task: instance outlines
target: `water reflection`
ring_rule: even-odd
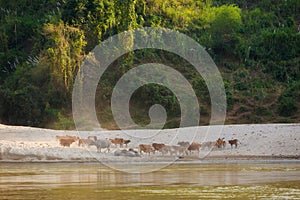
[[[158,171],[149,173],[135,174],[126,173],[114,170],[98,164],[1,164],[0,183],[1,188],[15,187],[17,185],[24,186],[27,184],[34,187],[36,185],[48,187],[53,187],[62,185],[89,184],[97,184],[98,187],[133,186],[148,186],[175,185],[186,185],[184,184],[200,186],[235,185],[285,181],[300,181],[300,165],[297,163],[269,163],[267,164],[210,164],[176,165],[172,165]],[[134,169],[135,166],[129,166]]]
[[[140,199],[146,200],[151,199],[162,199],[166,200],[181,199],[201,199],[212,198],[216,199],[233,198],[289,198],[294,199],[300,197],[300,166],[298,161],[293,163],[278,163],[218,164],[191,164],[187,165],[183,164],[172,165],[155,172],[138,174],[127,173],[114,170],[98,164],[69,164],[63,163],[53,164],[23,164],[21,163],[9,164],[0,163],[0,199],[47,199],[79,200],[86,199],[131,199],[135,200]],[[135,165],[125,166],[130,167],[134,170]],[[152,166],[146,163],[147,167]]]

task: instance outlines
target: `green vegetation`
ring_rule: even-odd
[[[283,1],[273,0],[252,1],[240,0],[209,0],[205,1],[185,0],[113,0],[50,0],[0,1],[0,123],[44,127],[60,129],[74,129],[72,121],[71,94],[74,80],[84,58],[95,46],[108,37],[126,30],[142,27],[164,27],[177,30],[191,37],[204,46],[216,63],[223,76],[228,105],[226,123],[254,123],[299,122],[300,94],[300,0],[287,0]],[[110,108],[111,93],[118,79],[129,70],[142,63],[159,62],[172,67],[181,72],[191,83],[199,100],[201,115],[201,124],[208,124],[210,113],[210,99],[205,83],[189,63],[177,56],[167,52],[151,49],[132,52],[121,57],[110,66],[100,81],[96,98],[96,107],[101,124],[106,128],[116,129]],[[180,106],[175,96],[166,88],[154,84],[150,84],[138,90],[133,94],[130,111],[135,122],[144,125],[149,123],[148,110],[151,105],[158,103],[164,105],[168,114],[166,127],[176,127],[180,121]]]

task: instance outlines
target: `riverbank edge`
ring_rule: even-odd
[[[267,156],[261,155],[242,155],[238,156],[234,155],[228,155],[224,156],[208,156],[204,158],[199,158],[190,156],[183,158],[179,158],[175,160],[171,161],[168,160],[164,161],[150,161],[152,160],[138,162],[140,161],[100,161],[96,159],[90,159],[86,160],[82,159],[71,159],[67,160],[58,158],[54,158],[45,160],[41,159],[37,159],[34,156],[34,159],[30,160],[8,159],[4,159],[0,160],[0,163],[57,163],[87,163],[122,164],[134,165],[137,164],[159,164],[172,163],[177,164],[184,163],[188,164],[201,163],[212,163],[216,162],[220,163],[235,162],[288,162],[300,162],[300,155],[285,155],[273,156],[265,155]],[[18,157],[22,155],[13,155]],[[24,155],[21,156],[24,158]]]

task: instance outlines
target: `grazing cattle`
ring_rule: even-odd
[[[59,141],[60,145],[64,146],[65,147],[71,147],[69,146],[77,140],[78,139],[72,138],[60,138]]]
[[[232,140],[228,140],[228,142],[231,146],[231,149],[234,144],[236,149],[238,144],[238,139],[234,139]]]
[[[226,140],[225,142],[224,138],[218,138],[218,140],[217,140],[215,145],[219,148],[223,148],[221,147],[225,148],[226,144]]]
[[[161,151],[161,149],[166,145],[162,143],[153,143],[152,146],[153,147],[155,151]]]
[[[93,141],[94,142],[96,141],[89,139],[80,139],[78,140],[78,144],[79,148],[81,145],[83,147],[87,145],[91,145]]]
[[[188,142],[180,141],[182,142],[178,142],[178,145],[183,147],[187,147],[191,144]]]
[[[116,148],[119,143],[120,147],[123,147],[124,141],[124,139],[123,138],[116,138],[112,139],[109,139],[109,141],[113,144],[115,144]]]
[[[109,140],[105,139],[99,139],[95,141],[91,141],[93,142],[89,145],[92,146],[92,145],[96,146],[97,150],[97,152],[101,152],[102,147],[103,148],[106,148],[108,152],[110,151],[109,146],[110,148],[111,142]]]
[[[190,152],[191,154],[192,152],[193,151],[198,151],[199,153],[201,145],[202,144],[195,142],[194,142],[190,144],[188,148],[188,149]]]
[[[124,140],[124,144],[126,145],[127,148],[128,145],[131,141],[132,140]]]
[[[143,152],[148,153],[150,155],[151,152],[153,152],[154,154],[155,150],[151,145],[144,144],[140,144],[139,146],[139,150],[140,154]]]

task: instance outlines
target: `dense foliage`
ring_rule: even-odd
[[[74,127],[72,120],[71,95],[74,79],[85,56],[98,44],[110,36],[126,30],[141,27],[164,27],[177,30],[191,37],[204,46],[216,63],[222,73],[227,95],[227,123],[299,122],[300,98],[300,0],[263,0],[257,1],[235,0],[154,0],[150,1],[144,0],[28,0],[19,1],[13,0],[0,2],[0,123],[67,129]],[[105,73],[99,84],[96,102],[99,120],[105,128],[116,128],[110,109],[110,97],[117,80],[128,70],[142,63],[159,62],[173,67],[182,73],[191,83],[197,95],[201,108],[201,124],[208,124],[210,114],[210,101],[207,89],[203,80],[188,63],[177,56],[167,52],[150,49],[132,52],[123,56],[114,62]],[[149,107],[156,103],[164,105],[168,112],[167,127],[177,127],[180,120],[180,106],[174,94],[166,88],[153,84],[149,84],[137,90],[132,97],[131,113],[134,120],[141,124],[149,124],[148,111]]]

